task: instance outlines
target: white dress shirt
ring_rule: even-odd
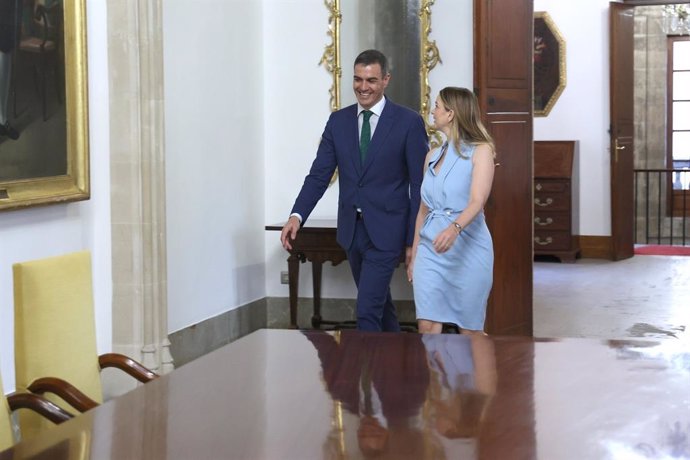
[[[386,98],[382,96],[382,99],[369,109],[373,113],[369,120],[370,126],[371,137],[373,138],[375,130],[386,103]],[[365,110],[358,102],[358,139],[362,138],[361,137],[361,133],[363,122],[363,111]]]

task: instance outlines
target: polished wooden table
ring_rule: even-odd
[[[690,431],[690,350],[683,341],[649,342],[469,337],[449,334],[439,335],[278,330],[260,330],[186,365],[173,372],[1,453],[0,460],[25,458],[78,459],[351,459],[372,455],[385,459],[573,459],[688,458]]]
[[[298,328],[297,320],[299,273],[300,264],[310,260],[312,267],[313,293],[313,314],[311,320],[312,327],[319,328],[321,324],[336,324],[337,322],[325,320],[321,317],[321,284],[323,263],[330,261],[335,266],[348,258],[345,252],[336,240],[337,221],[333,219],[309,219],[304,226],[297,233],[296,239],[292,243],[292,249],[288,258],[290,321],[290,327],[294,329]],[[285,223],[265,226],[267,231],[281,231]]]

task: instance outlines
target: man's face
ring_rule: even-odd
[[[358,103],[365,109],[369,109],[381,100],[390,79],[390,74],[382,75],[381,66],[377,63],[367,65],[359,64],[354,67],[354,74],[353,87]]]

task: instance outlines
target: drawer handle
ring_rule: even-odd
[[[535,237],[534,240],[535,243],[542,246],[548,245],[552,243],[553,241],[551,237],[548,237],[544,240],[546,241],[542,241],[540,237]]]
[[[537,183],[535,187],[535,188],[537,191],[541,191],[542,189],[542,185],[539,183]]]
[[[540,217],[536,217],[534,220],[535,224],[542,226],[547,226],[552,224],[553,223],[553,219],[550,217],[546,218],[545,222],[541,222],[541,221]]]
[[[536,205],[543,207],[545,207],[550,205],[553,203],[553,199],[551,198],[547,198],[545,202],[546,203],[542,203],[539,198],[536,198],[534,201]]]

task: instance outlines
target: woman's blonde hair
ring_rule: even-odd
[[[452,142],[457,152],[464,157],[461,153],[461,141],[471,145],[488,144],[495,157],[495,147],[493,139],[484,126],[482,122],[478,103],[477,99],[473,92],[465,88],[455,87],[444,87],[439,94],[439,98],[445,109],[454,112],[454,116],[451,122],[450,136],[447,142]]]

